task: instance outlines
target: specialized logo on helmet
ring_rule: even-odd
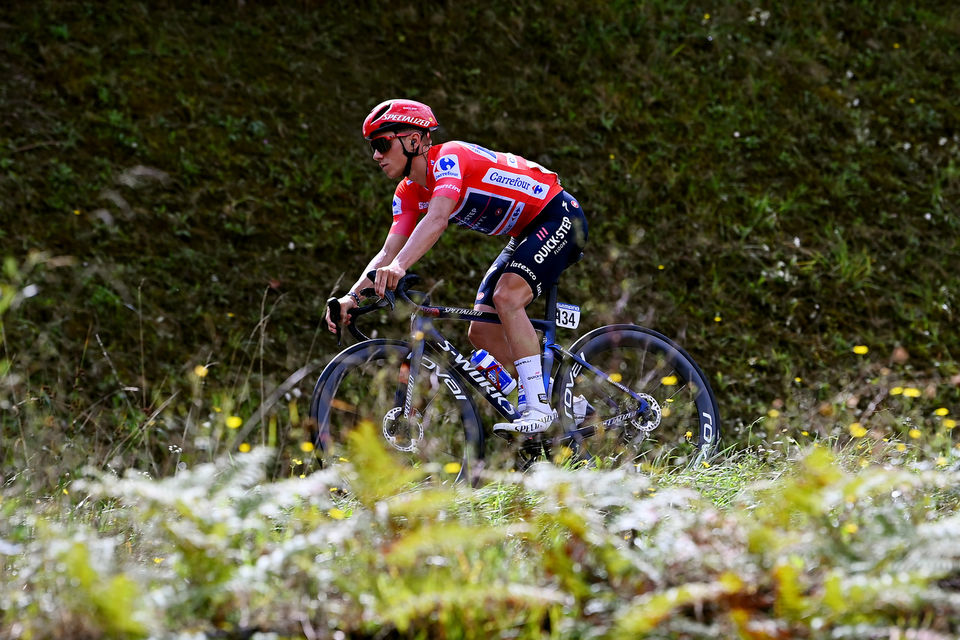
[[[434,168],[434,178],[437,180],[444,178],[450,177],[462,179],[461,173],[457,156],[453,154],[449,154],[439,158]]]
[[[364,121],[362,128],[363,135],[368,140],[381,132],[408,126],[434,131],[439,125],[430,107],[417,101],[402,99],[386,100],[379,104],[372,110]]]
[[[428,128],[432,126],[431,120],[414,116],[393,114],[388,113],[385,117],[380,119],[385,119],[389,122],[394,123],[403,123],[422,128]]]

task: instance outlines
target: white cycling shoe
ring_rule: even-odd
[[[547,413],[543,412],[536,408],[531,407],[526,409],[519,418],[511,422],[499,423],[494,425],[494,432],[510,432],[522,434],[530,434],[541,433],[547,430],[557,419],[557,411],[551,410]]]

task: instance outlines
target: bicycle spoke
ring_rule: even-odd
[[[567,441],[579,443],[579,459],[594,466],[618,466],[630,464],[642,469],[650,465],[692,464],[716,444],[715,401],[699,369],[683,351],[658,334],[644,330],[626,328],[621,336],[616,330],[601,331],[573,352],[582,354],[588,363],[606,375],[597,375],[585,367],[573,367],[569,363],[560,371],[561,383],[555,403],[570,402],[575,398],[583,398],[594,411],[593,415],[575,416],[571,406],[565,407],[562,421],[568,432]],[[569,379],[572,371],[578,372],[574,379]]]
[[[408,464],[419,466],[429,463],[440,463],[443,468],[450,468],[447,463],[456,462],[456,468],[467,465],[468,459],[476,454],[477,438],[468,434],[471,422],[464,417],[472,408],[464,399],[455,397],[434,370],[437,366],[430,361],[415,380],[409,380],[406,362],[410,350],[405,344],[392,341],[372,341],[355,345],[355,353],[347,349],[339,368],[333,367],[326,380],[322,373],[311,406],[311,414],[318,422],[318,454],[325,464],[335,464],[343,458],[351,434],[363,423],[369,423],[382,438],[385,448]],[[414,405],[409,416],[403,416],[408,387],[412,382]]]

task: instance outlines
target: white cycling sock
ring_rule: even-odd
[[[535,408],[542,413],[547,413],[551,411],[545,390],[542,371],[541,359],[539,355],[529,356],[515,361],[517,372],[524,389],[526,397],[527,409]]]

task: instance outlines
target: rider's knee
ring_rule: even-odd
[[[498,282],[493,294],[494,303],[499,312],[512,311],[525,308],[531,301],[533,297],[532,290],[525,280],[515,274],[509,273],[503,276]]]

